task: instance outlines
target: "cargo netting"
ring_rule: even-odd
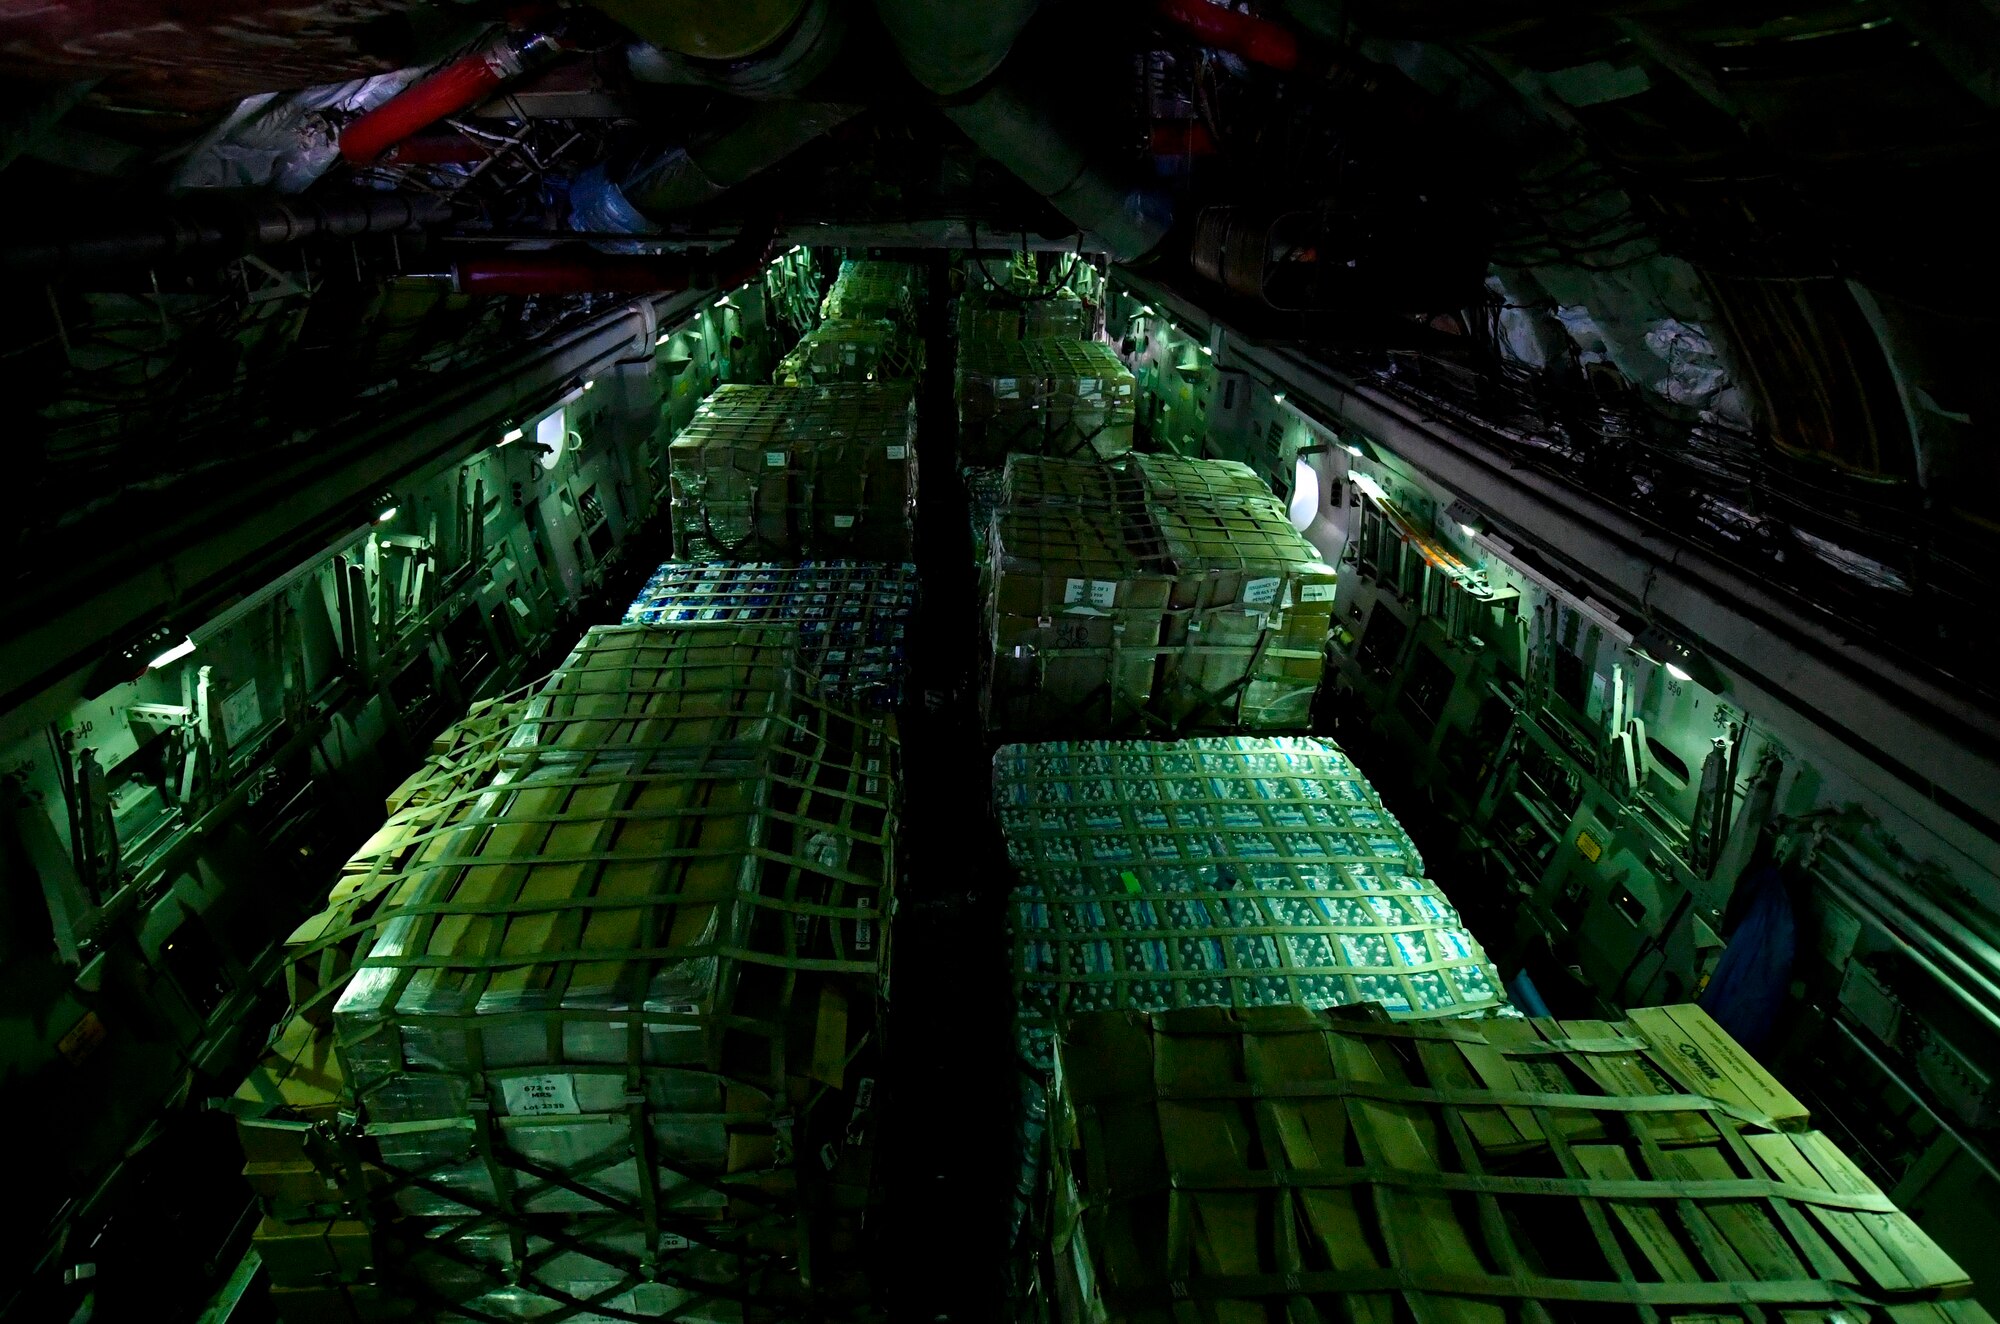
[[[485,707],[394,794],[390,819],[348,862],[324,912],[292,937],[293,1033],[334,1045],[336,1110],[301,1116],[267,1080],[249,1091],[244,1128],[303,1134],[306,1159],[347,1218],[365,1221],[376,1244],[372,1280],[299,1287],[341,1293],[348,1312],[384,1286],[442,1320],[711,1321],[846,1318],[868,1307],[858,1241],[871,1194],[872,1124],[893,875],[895,744],[888,724],[815,699],[798,676],[795,631],[765,625],[594,628],[546,683],[520,698]]]
[[[893,321],[827,320],[805,335],[780,362],[773,376],[778,385],[806,385],[917,379],[923,364],[922,344],[905,333]]]
[[[1230,462],[1136,457],[1124,470],[1096,462],[1018,455],[1009,459],[989,533],[982,591],[989,648],[982,673],[988,729],[1011,734],[1173,735],[1201,729],[1304,730],[1309,724],[1324,665],[1334,603],[1335,571],[1293,527],[1284,509],[1247,467]]]
[[[971,464],[1000,464],[1010,453],[1115,458],[1130,452],[1136,412],[1135,378],[1110,346],[1098,341],[1044,338],[1024,340],[965,340],[960,343],[956,382],[962,457]]]
[[[726,384],[712,392],[669,448],[674,550],[677,558],[778,559],[803,556],[898,562],[910,559],[916,479],[914,395],[908,382],[790,386]]]
[[[1845,1320],[1855,1324],[1991,1324],[1963,1270],[1883,1193],[1777,1082],[1695,1006],[1633,1010],[1625,1022],[1524,1020],[1394,1023],[1355,1009],[1246,1008],[1083,1016],[1064,1028],[1053,1090],[1054,1207],[1046,1263],[1055,1315],[1087,1324],[1425,1320],[1451,1324],[1551,1324],[1587,1321]]]
[[[917,294],[920,287],[920,274],[913,265],[894,261],[849,259],[842,262],[838,275],[822,306],[823,318],[867,321],[888,320],[906,329],[914,327]]]

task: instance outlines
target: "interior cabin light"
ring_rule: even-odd
[[[1447,518],[1457,525],[1467,539],[1475,539],[1486,530],[1486,522],[1484,516],[1463,499],[1451,501],[1445,513]]]
[[[513,427],[504,433],[499,445],[505,446],[521,439],[524,435],[524,430],[519,427]]]
[[[582,389],[587,392],[593,389],[595,384],[595,379],[586,379],[583,383]]]
[[[1296,459],[1292,496],[1288,508],[1288,515],[1295,530],[1303,532],[1319,517],[1321,506],[1321,491],[1319,474],[1304,455]]]
[[[663,346],[667,343],[671,336],[671,332],[661,332],[656,338],[655,343],[656,347]]]
[[[1339,443],[1340,448],[1355,458],[1363,458],[1363,453],[1360,447],[1350,442],[1343,441]]]
[[[1280,390],[1273,393],[1272,398],[1274,402],[1281,405],[1284,404],[1287,398],[1286,392]]]
[[[190,655],[196,651],[196,642],[190,637],[184,637],[181,641],[168,648],[151,659],[147,664],[147,670],[161,668]]]
[[[373,519],[376,524],[385,524],[394,519],[398,512],[398,506],[390,505],[379,512]]]

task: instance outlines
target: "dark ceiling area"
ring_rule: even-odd
[[[1992,359],[1999,268],[1985,196],[1996,155],[2000,14],[1981,0],[1873,0],[1820,4],[1527,4],[1020,0],[974,6],[913,0],[752,0],[730,5],[611,0],[596,5],[61,1],[0,14],[6,185],[4,364],[28,396],[14,476],[22,502],[9,595],[32,604],[171,539],[249,474],[644,291],[727,284],[776,245],[1083,247],[1137,267],[1258,337],[1307,345],[1327,362],[1492,430],[1518,457],[1765,573],[1833,616],[1991,692],[1971,653],[1984,568],[2000,538]]]

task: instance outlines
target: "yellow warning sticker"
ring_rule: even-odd
[[[1603,853],[1603,846],[1590,832],[1584,830],[1579,832],[1575,842],[1577,849],[1592,863],[1597,862]]]

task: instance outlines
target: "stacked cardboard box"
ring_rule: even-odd
[[[1065,289],[1038,296],[1021,296],[1002,291],[968,291],[960,300],[957,329],[960,341],[1057,338],[1081,341],[1091,334],[1093,313],[1073,292]]]
[[[1096,341],[1045,338],[1020,340],[965,340],[960,343],[956,386],[962,455],[969,464],[998,464],[1011,453],[1114,458],[1130,451],[1135,413],[1135,379],[1109,345]]]
[[[866,321],[887,320],[907,330],[915,327],[916,299],[920,277],[916,267],[905,263],[876,260],[845,260],[822,305],[822,317],[829,319],[844,319]]]
[[[1000,508],[993,518],[984,591],[991,654],[985,677],[986,716],[992,730],[1004,732],[1177,732],[1200,728],[1302,729],[1308,725],[1330,627],[1335,572],[1292,527],[1284,509],[1246,467],[1228,462],[1137,457],[1124,472],[1088,462],[1017,455],[1008,461]]]
[[[922,368],[922,346],[891,321],[827,320],[806,334],[780,362],[773,379],[779,385],[806,385],[916,379]]]
[[[335,922],[296,952],[311,984],[331,968],[336,982],[306,997],[308,1024],[331,1024],[339,1142],[308,1156],[318,1179],[362,1192],[383,1292],[445,1320],[558,1316],[583,1322],[656,1315],[731,1324],[844,1308],[862,1298],[855,1243],[869,1198],[876,1033],[892,875],[894,745],[885,725],[810,698],[795,671],[794,632],[774,626],[597,628],[540,689],[429,769],[438,784],[399,790],[404,806],[349,863],[329,903]]]
[[[716,388],[673,442],[669,451],[675,554],[679,558],[823,556],[897,562],[910,559],[915,489],[914,394],[907,382],[796,387],[729,384]]]
[[[809,561],[800,563],[663,563],[625,614],[625,624],[768,623],[797,628],[800,667],[818,694],[875,709],[893,709],[902,701],[906,676],[906,634],[918,591],[914,565],[834,561]]]
[[[1098,1324],[1131,1321],[1439,1320],[1455,1324],[1600,1320],[1832,1319],[1864,1324],[1990,1324],[1965,1274],[1822,1133],[1810,1130],[1805,1109],[1695,1006],[1634,1010],[1625,1022],[1505,1020],[1398,1025],[1357,1013],[1257,1008],[1092,1014],[1067,1025],[1056,1058],[1050,1272],[1059,1317]]]

